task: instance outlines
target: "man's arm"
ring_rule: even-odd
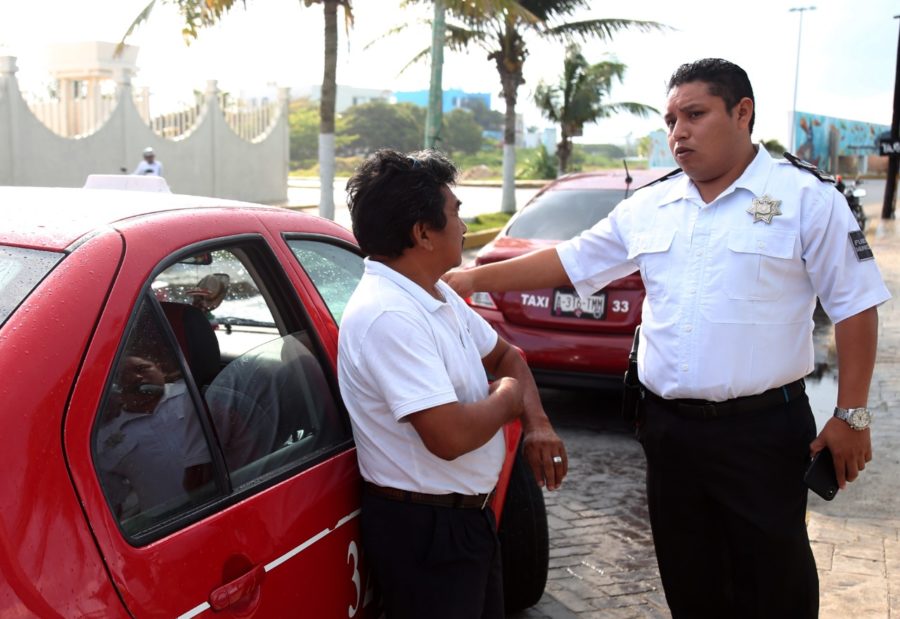
[[[467,297],[476,291],[487,292],[501,292],[517,290],[532,290],[570,284],[570,280],[554,247],[550,247],[532,252],[512,259],[468,269],[453,269],[442,277],[460,296]]]
[[[545,482],[549,490],[558,489],[567,473],[568,462],[565,447],[553,429],[542,406],[538,390],[530,370],[520,352],[504,340],[498,337],[497,345],[483,360],[486,371],[494,377],[511,377],[517,380],[522,389],[524,410],[522,417],[524,436],[523,440],[524,452],[539,485],[543,486]],[[560,458],[560,462],[553,462],[554,457]]]
[[[408,418],[428,450],[435,455],[446,460],[453,460],[486,444],[500,429],[506,423],[521,415],[523,410],[522,390],[515,378],[505,377],[493,383],[488,397],[479,401],[465,404],[457,402],[441,405],[410,414]]]
[[[835,335],[839,372],[837,405],[843,408],[867,407],[868,394],[876,357],[878,320],[876,307],[872,307],[835,324]],[[872,457],[870,429],[854,430],[845,422],[834,417],[827,422],[819,435],[810,445],[812,455],[827,446],[833,455],[838,483],[844,489],[847,481],[853,482]]]

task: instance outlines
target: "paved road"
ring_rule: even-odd
[[[639,445],[623,430],[617,415],[618,400],[611,395],[541,390],[546,409],[565,442],[570,456],[570,474],[562,489],[555,493],[545,493],[550,527],[550,573],[545,595],[535,607],[509,616],[516,619],[627,618],[669,618],[656,567],[643,490],[644,457]],[[861,477],[829,503],[810,494],[808,528],[819,571],[822,619],[892,619],[900,617],[900,448],[900,303],[900,233],[893,223],[880,221],[881,194],[870,190],[866,208],[870,218],[869,241],[894,298],[879,309],[880,334],[878,360],[869,400],[876,417],[873,428],[874,458]],[[827,419],[834,404],[833,341],[826,322],[820,326],[817,359],[827,366],[820,379],[811,381],[812,402],[819,425]]]

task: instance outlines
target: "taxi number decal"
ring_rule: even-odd
[[[627,313],[629,310],[629,301],[625,300],[613,300],[610,307],[611,311],[615,313]]]
[[[348,549],[347,562],[352,564],[352,572],[351,581],[353,582],[356,593],[354,603],[348,606],[348,617],[353,618],[360,608],[360,597],[362,596],[362,607],[366,607],[372,601],[374,594],[370,570],[367,576],[365,589],[363,597],[362,580],[359,570],[359,553],[357,545],[355,541],[351,540]]]

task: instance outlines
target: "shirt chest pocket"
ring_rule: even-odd
[[[779,299],[783,293],[792,270],[798,268],[794,258],[796,237],[794,233],[764,229],[759,231],[733,230],[728,235],[724,287],[728,298],[738,300],[763,301],[774,301]]]
[[[630,245],[627,258],[639,266],[641,274],[648,296],[657,297],[665,291],[665,284],[667,279],[664,275],[667,267],[671,267],[672,258],[670,254],[676,230],[673,228],[662,230],[655,230],[636,235]]]

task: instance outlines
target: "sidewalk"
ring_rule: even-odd
[[[820,583],[821,619],[853,618],[857,619],[900,618],[900,493],[897,488],[900,477],[900,342],[900,232],[895,221],[881,221],[880,215],[881,204],[868,203],[865,208],[870,221],[867,236],[880,269],[893,298],[879,308],[879,340],[877,361],[869,397],[869,406],[874,414],[872,433],[873,443],[873,459],[859,478],[838,494],[832,502],[826,502],[810,492],[808,528],[819,571]]]

